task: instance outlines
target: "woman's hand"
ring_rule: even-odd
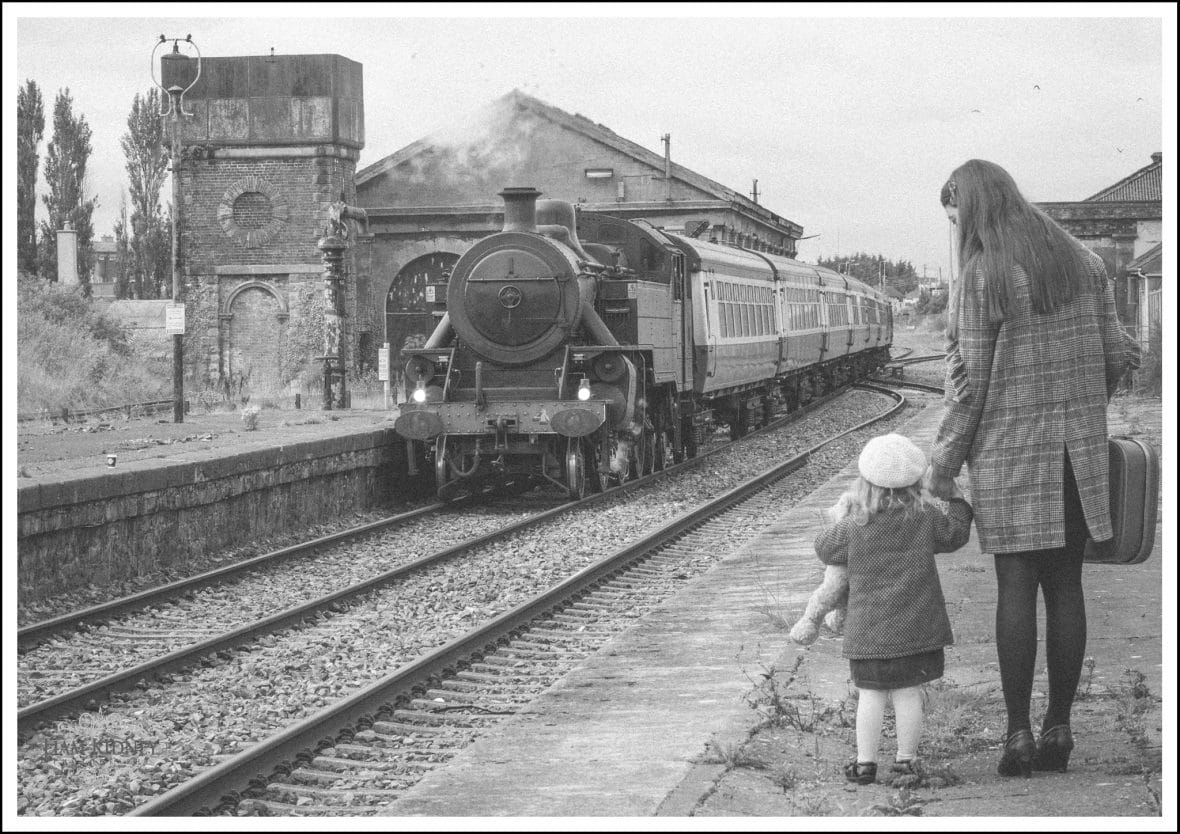
[[[927,476],[926,487],[928,492],[935,497],[944,500],[948,500],[958,495],[958,489],[953,478],[936,472],[932,468]]]

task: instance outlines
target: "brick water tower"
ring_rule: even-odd
[[[184,99],[183,140],[180,256],[187,300],[185,371],[197,385],[215,384],[235,395],[285,390],[293,379],[314,391],[315,357],[323,352],[324,292],[322,259],[316,244],[324,232],[329,206],[341,200],[355,204],[355,166],[364,141],[362,66],[337,54],[202,58],[199,78]],[[351,368],[369,312],[364,310],[358,328],[356,255],[352,247],[345,265],[344,358]],[[187,87],[196,74],[196,60],[171,54],[161,64],[162,85]]]

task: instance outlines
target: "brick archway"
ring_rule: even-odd
[[[248,281],[236,287],[226,296],[221,314],[222,346],[222,380],[243,393],[255,394],[277,390],[281,383],[281,374],[287,331],[288,310],[286,300],[271,284],[261,281]]]

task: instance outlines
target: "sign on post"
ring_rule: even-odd
[[[390,343],[386,341],[378,351],[378,374],[379,380],[383,382],[383,399],[384,407],[387,411],[390,407]]]
[[[170,335],[184,335],[185,331],[185,305],[181,303],[179,304],[171,304],[165,307],[165,325],[166,333]]]
[[[390,381],[389,373],[390,369],[390,345],[387,341],[378,352],[378,377],[379,381]]]

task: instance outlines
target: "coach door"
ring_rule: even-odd
[[[680,357],[680,373],[677,387],[684,388],[691,387],[693,376],[693,341],[691,307],[688,296],[690,289],[685,273],[684,255],[678,252],[670,254],[672,262],[672,344],[676,346]]]

